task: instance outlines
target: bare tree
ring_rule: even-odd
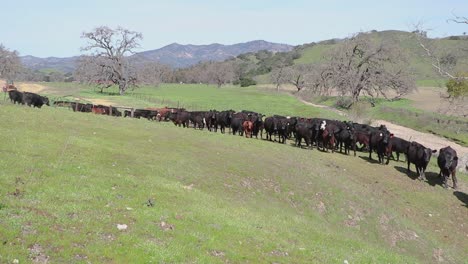
[[[312,88],[313,76],[316,67],[315,65],[307,64],[297,64],[299,65],[295,65],[285,68],[284,71],[285,78],[287,82],[295,86],[298,92],[305,88]]]
[[[162,82],[166,82],[171,79],[172,69],[168,66],[161,64],[157,62],[147,62],[137,67],[137,71],[138,81],[145,84],[149,84],[158,86]]]
[[[120,95],[124,94],[126,90],[136,85],[136,77],[134,69],[131,68],[126,56],[133,53],[139,46],[139,42],[142,38],[143,34],[119,27],[114,29],[104,26],[95,28],[92,32],[84,32],[81,37],[88,40],[87,46],[82,47],[82,51],[86,51],[91,52],[79,63],[84,62],[79,67],[84,68],[97,69],[100,76],[92,76],[99,79],[96,84],[100,86],[101,90],[113,84],[118,85]],[[90,79],[85,82],[96,82],[96,79]],[[89,76],[94,74],[85,74],[83,77]]]
[[[205,70],[208,83],[212,83],[217,85],[219,89],[222,85],[232,81],[234,78],[234,68],[232,64],[228,62],[207,62]]]
[[[433,68],[441,77],[448,80],[446,84],[447,88],[447,94],[440,93],[446,104],[442,107],[439,110],[442,114],[468,116],[468,72],[454,72],[458,62],[456,58],[468,56],[468,49],[460,49],[455,54],[443,48],[433,45],[434,42],[427,38],[427,34],[421,34],[421,32],[426,32],[420,28],[422,28],[421,24],[415,25],[416,30],[414,31],[416,38],[426,57]],[[468,24],[468,18],[453,14],[453,18],[447,20],[447,22],[452,22],[460,24]]]
[[[270,77],[274,84],[275,84],[277,92],[279,92],[281,84],[287,83],[289,82],[286,67],[290,65],[289,64],[286,57],[278,57],[277,61],[274,64],[274,69],[271,73]]]
[[[19,60],[18,52],[16,51],[11,51],[8,49],[2,44],[0,44],[0,77],[8,79],[14,79],[21,69],[22,68],[20,58]]]
[[[330,52],[327,58],[327,62],[323,65],[321,71],[316,77],[314,86],[319,88],[323,91],[334,89],[342,96],[351,96],[352,101],[348,107],[350,107],[359,100],[361,95],[367,95],[373,98],[381,96],[388,99],[400,97],[415,89],[415,83],[411,74],[406,57],[401,51],[395,43],[385,42],[370,39],[368,34],[364,33],[360,33],[347,39]]]

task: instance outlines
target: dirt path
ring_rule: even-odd
[[[428,133],[421,132],[405,127],[383,120],[373,120],[372,125],[374,126],[385,125],[391,132],[397,136],[410,141],[416,141],[427,147],[438,150],[443,147],[450,146],[457,151],[459,157],[464,157],[468,155],[468,148],[462,146],[456,143],[442,137]],[[305,104],[320,108],[324,108],[335,112],[342,116],[346,117],[348,115],[346,113],[337,109],[330,107],[322,105],[311,103],[301,99],[298,99]]]
[[[27,83],[19,82],[14,85],[21,91],[25,91],[35,93],[40,93],[46,90],[47,88],[44,86],[39,84],[33,83]]]

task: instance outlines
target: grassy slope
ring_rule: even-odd
[[[31,109],[3,103],[0,107],[2,134],[0,169],[0,263],[19,259],[21,263],[38,256],[49,256],[53,263],[92,262],[97,263],[200,262],[227,262],[338,263],[346,259],[352,263],[390,263],[433,262],[433,252],[442,252],[443,259],[453,263],[461,263],[467,260],[468,226],[462,224],[466,216],[466,176],[460,176],[464,203],[449,190],[410,179],[394,167],[404,167],[403,163],[391,163],[390,167],[373,164],[359,158],[299,149],[289,146],[262,141],[175,127],[171,124],[91,115],[58,108]],[[174,226],[173,230],[163,231],[159,226],[162,221]],[[128,231],[118,231],[115,224],[129,224]],[[436,169],[432,163],[428,177],[434,178]],[[155,200],[154,208],[143,204],[150,198]]]

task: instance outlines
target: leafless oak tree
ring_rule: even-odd
[[[327,57],[327,62],[323,65],[320,73],[316,75],[315,83],[313,86],[323,91],[334,89],[342,96],[351,96],[352,101],[348,107],[350,107],[359,100],[360,96],[367,95],[373,98],[381,96],[388,99],[400,97],[415,89],[415,82],[409,69],[409,63],[405,60],[406,56],[401,51],[395,43],[384,42],[369,38],[369,34],[365,33],[360,33],[347,39],[330,52]]]
[[[133,54],[135,49],[139,47],[139,42],[142,38],[143,34],[119,27],[114,29],[104,26],[100,26],[89,32],[84,32],[81,37],[88,40],[88,44],[84,47],[82,47],[82,51],[89,52],[80,62],[79,68],[81,72],[85,69],[86,74],[82,74],[81,77],[89,83],[94,83],[101,87],[101,91],[105,88],[115,84],[119,87],[119,94],[124,94],[127,89],[136,85],[136,78],[135,71],[130,66],[127,55]]]
[[[455,54],[448,53],[444,48],[431,46],[431,40],[427,38],[426,34],[422,34],[423,30],[421,24],[415,25],[416,30],[414,32],[418,42],[429,62],[437,73],[443,78],[448,80],[446,84],[447,88],[447,94],[441,94],[441,97],[448,103],[439,109],[439,112],[449,115],[455,115],[468,116],[468,72],[455,72],[454,69],[457,63],[457,57],[464,57],[468,55],[468,48],[461,49]],[[468,24],[468,18],[463,16],[458,16],[453,13],[453,18],[446,21],[460,24]]]
[[[148,84],[157,86],[161,83],[170,81],[172,73],[172,69],[168,66],[161,64],[157,62],[146,62],[136,67],[137,71],[137,78],[139,83]]]
[[[232,81],[235,75],[234,70],[232,63],[226,62],[207,62],[205,70],[208,83],[216,84],[218,88],[227,83]]]
[[[287,62],[285,57],[280,57],[276,63],[274,64],[276,65],[275,70],[272,71],[270,77],[274,84],[275,84],[277,92],[279,92],[281,84],[288,83],[289,81],[286,67],[288,67],[288,62]]]
[[[22,68],[20,58],[19,60],[18,52],[16,51],[11,51],[5,47],[4,46],[3,44],[0,44],[0,77],[3,78],[10,79],[14,79],[21,69]]]

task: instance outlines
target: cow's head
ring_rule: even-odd
[[[42,97],[42,102],[48,106],[50,106],[49,101],[50,100],[46,97]]]
[[[443,169],[445,169],[449,170],[453,162],[458,160],[458,158],[455,154],[455,157],[452,153],[448,152],[443,152],[442,150],[444,149],[441,149],[439,153],[439,157],[438,158],[441,162],[442,160],[443,167],[444,165]]]
[[[424,148],[423,153],[423,158],[425,163],[429,163],[429,162],[431,158],[432,153],[436,153],[438,151],[436,150],[432,150],[429,148]]]
[[[384,129],[382,129],[378,132],[379,134],[380,139],[381,137],[381,142],[386,145],[387,144],[389,143],[390,135],[391,135],[389,131],[384,127]]]
[[[217,111],[215,110],[210,110],[210,118],[214,120],[215,120],[217,115]]]
[[[279,124],[281,129],[282,130],[286,130],[287,127],[289,123],[288,120],[280,120]]]

